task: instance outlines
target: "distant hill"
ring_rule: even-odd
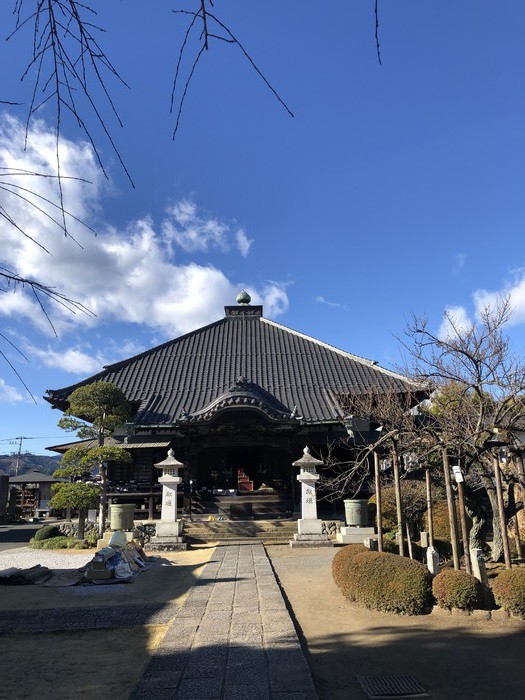
[[[55,456],[37,455],[28,453],[24,453],[20,456],[19,469],[19,475],[34,470],[40,471],[47,474],[52,474],[58,468],[60,460],[60,455]],[[12,454],[6,455],[0,455],[0,473],[5,473],[11,475],[15,475],[16,459],[16,455]]]

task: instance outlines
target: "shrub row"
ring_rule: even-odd
[[[418,562],[393,554],[370,551],[363,547],[359,552],[355,545],[349,545],[338,552],[334,557],[333,570],[334,580],[346,598],[373,609],[404,614],[423,614],[429,612],[432,606],[431,577],[425,566]]]
[[[76,538],[67,537],[62,535],[41,540],[37,540],[35,537],[30,540],[30,547],[37,549],[86,549],[93,546],[88,540],[79,540]]]
[[[438,605],[446,609],[472,610],[482,608],[484,596],[481,584],[477,579],[463,571],[444,569],[432,580],[425,566],[415,561],[393,554],[370,551],[362,545],[348,545],[337,552],[333,558],[332,569],[334,581],[347,599],[372,609],[407,614],[423,614],[430,611],[434,596]],[[525,566],[501,572],[494,581],[493,592],[496,604],[514,615],[525,619]]]

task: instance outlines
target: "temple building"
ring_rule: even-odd
[[[155,463],[162,461],[171,446],[177,459],[185,464],[184,510],[191,515],[216,513],[227,518],[286,516],[294,511],[299,489],[292,464],[302,453],[306,444],[318,455],[325,454],[328,442],[345,435],[344,397],[369,391],[406,392],[409,380],[370,361],[341,350],[265,318],[262,306],[252,305],[246,291],[237,296],[237,305],[226,306],[224,318],[125,360],[107,366],[99,373],[69,387],[47,391],[46,400],[55,408],[66,411],[70,394],[78,387],[98,381],[111,382],[122,390],[133,408],[133,417],[109,439],[129,451],[133,461],[128,465],[108,465],[111,499],[132,502],[153,517],[158,513],[160,494]],[[53,446],[49,449],[62,453],[79,442]]]

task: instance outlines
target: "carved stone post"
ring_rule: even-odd
[[[153,465],[157,468],[162,470],[162,475],[158,478],[163,487],[161,511],[161,519],[156,525],[156,534],[151,540],[151,548],[167,550],[182,550],[188,548],[182,537],[182,520],[178,519],[177,504],[177,495],[178,485],[182,482],[182,478],[179,474],[179,469],[186,467],[174,457],[174,452],[170,448],[167,458],[161,462]]]
[[[293,467],[300,467],[300,472],[296,479],[301,483],[301,517],[298,521],[298,532],[290,542],[290,547],[307,546],[333,546],[326,533],[322,532],[322,520],[317,518],[316,488],[316,483],[319,479],[317,467],[323,465],[322,461],[315,458],[310,454],[310,449],[305,446],[303,457],[293,463]]]

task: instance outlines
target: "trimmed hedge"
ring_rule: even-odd
[[[370,551],[361,544],[351,544],[339,549],[333,558],[332,563],[332,573],[335,583],[340,589],[346,577],[345,570],[354,557],[359,554]]]
[[[509,612],[524,619],[525,619],[525,567],[517,567],[502,572],[496,578],[493,585],[493,591],[496,603]]]
[[[444,569],[433,579],[432,586],[432,591],[436,599],[438,606],[449,610],[453,608],[470,611],[474,609],[478,609],[483,607],[483,592],[480,582],[474,577],[463,571],[452,569]]]
[[[37,549],[85,549],[92,546],[85,540],[81,540],[61,535],[63,536],[58,536],[39,541],[34,538],[30,540],[30,547]]]
[[[433,602],[431,590],[431,576],[423,564],[397,555],[366,550],[359,553],[350,552],[346,554],[347,547],[338,553],[340,557],[335,567],[334,578],[345,598],[371,609],[410,615],[430,613]]]
[[[33,540],[36,541],[40,541],[60,536],[61,534],[60,530],[57,526],[53,525],[46,525],[36,531]]]

